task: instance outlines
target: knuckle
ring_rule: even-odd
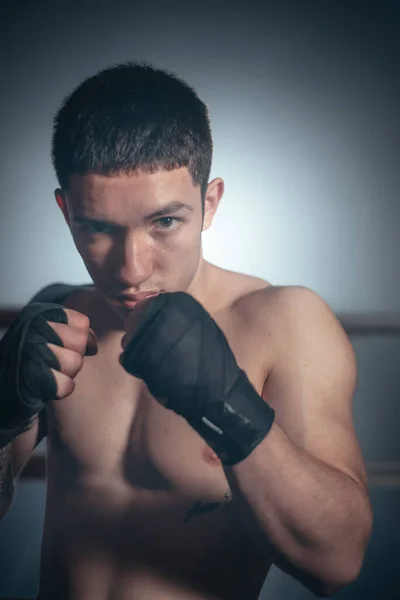
[[[70,315],[72,318],[74,325],[78,327],[87,327],[87,329],[90,325],[90,321],[88,316],[87,315],[77,311],[70,309]]]
[[[86,354],[85,353],[88,342],[89,331],[82,331],[80,332],[79,341],[79,350],[82,355]]]
[[[69,378],[61,385],[61,389],[59,394],[59,398],[64,398],[70,395],[74,389],[75,388],[75,384],[73,380]]]
[[[72,366],[73,370],[77,373],[78,372],[82,369],[84,363],[84,359],[82,355],[83,354],[75,353],[74,354],[73,364]]]
[[[69,376],[74,373],[81,368],[81,361],[83,360],[81,354],[73,350],[66,348],[61,348],[55,351],[58,357],[60,365],[60,372],[66,376]]]
[[[82,326],[82,327],[86,327],[89,328],[90,326],[90,321],[87,315],[80,313],[80,319]]]
[[[57,384],[57,399],[61,399],[66,397],[70,395],[74,391],[75,387],[75,383],[73,379],[66,375],[62,374],[58,374],[58,377],[56,374]]]

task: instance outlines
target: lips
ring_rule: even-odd
[[[146,292],[142,292],[135,295],[121,295],[115,296],[119,303],[128,308],[133,308],[141,301],[158,295],[161,292],[152,292],[148,293]]]

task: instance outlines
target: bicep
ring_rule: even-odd
[[[289,301],[295,305],[287,308],[286,321],[282,323],[283,331],[273,367],[264,387],[263,395],[275,411],[277,423],[295,445],[321,461],[346,473],[354,479],[366,485],[365,467],[353,420],[353,399],[357,376],[357,367],[354,352],[350,342],[336,318],[324,302],[310,291],[301,289],[297,297]]]

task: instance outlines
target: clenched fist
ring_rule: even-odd
[[[0,341],[0,447],[6,445],[17,435],[28,428],[32,420],[44,407],[48,401],[64,398],[71,394],[75,387],[74,379],[83,366],[84,356],[97,354],[97,341],[87,316],[57,304],[41,303],[31,303],[25,307]]]

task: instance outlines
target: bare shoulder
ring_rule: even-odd
[[[280,332],[281,336],[290,333],[294,334],[296,329],[304,327],[318,329],[323,321],[326,326],[332,327],[343,334],[343,338],[348,339],[334,313],[331,308],[323,298],[310,288],[299,286],[274,286],[270,284],[250,291],[239,297],[235,303],[235,309],[248,318],[252,319],[257,327],[261,327],[262,331],[276,334]]]
[[[264,320],[269,332],[273,331],[276,341],[283,343],[283,348],[304,346],[308,339],[316,347],[322,347],[325,343],[337,349],[338,353],[342,353],[346,361],[355,362],[352,358],[353,352],[350,341],[340,322],[327,302],[316,292],[310,288],[299,286],[282,286],[266,292],[260,302],[258,316],[261,320],[264,312]]]
[[[322,368],[322,361],[329,362],[333,360],[342,368],[342,373],[347,372],[349,380],[353,382],[356,376],[356,363],[352,345],[341,324],[326,301],[314,291],[306,287],[298,286],[276,286],[268,285],[242,295],[237,300],[234,307],[237,318],[257,333],[258,348],[265,351],[265,372],[269,373],[278,363],[286,365],[307,360],[310,370]]]
[[[242,273],[216,268],[216,279],[218,283],[218,289],[219,295],[222,300],[222,308],[234,312],[241,310],[245,312],[246,308],[265,290],[273,288],[272,284],[265,279]]]

